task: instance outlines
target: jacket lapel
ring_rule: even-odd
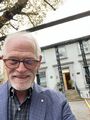
[[[7,94],[7,84],[4,84],[6,85],[2,85],[4,86],[0,88],[0,119],[3,120],[7,120],[7,97],[8,99]]]
[[[46,105],[46,98],[39,89],[35,87],[33,90],[32,96],[32,100],[30,108],[30,116],[29,120],[44,120],[45,119]]]

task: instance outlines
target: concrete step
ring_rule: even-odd
[[[69,102],[70,101],[75,101],[82,100],[82,99],[79,95],[76,90],[71,90],[73,89],[65,91],[65,94]]]

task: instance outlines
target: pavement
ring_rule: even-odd
[[[76,120],[90,120],[90,108],[88,108],[85,102],[86,101],[72,101],[74,102],[69,102],[71,109],[76,118]]]

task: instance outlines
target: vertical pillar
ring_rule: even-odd
[[[63,93],[65,91],[64,86],[63,77],[61,65],[59,52],[58,49],[57,45],[55,48],[56,56],[56,58],[57,62],[59,75],[60,79],[60,88]]]
[[[83,61],[84,66],[83,64],[83,66],[85,70],[85,75],[86,81],[89,87],[89,95],[90,93],[90,75],[89,68],[87,63],[86,56],[84,51],[83,42],[81,41],[79,41],[80,49],[81,49],[81,53]]]

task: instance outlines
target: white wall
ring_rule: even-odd
[[[61,59],[61,62],[62,68],[66,68],[68,67],[70,71],[71,79],[75,81],[78,86],[78,87],[81,91],[85,91],[85,83],[86,85],[85,80],[86,82],[85,78],[85,74],[83,73],[84,71],[82,64],[83,63],[82,58],[82,56],[80,56],[78,45],[77,43],[72,43],[74,44],[71,44],[64,46],[66,48],[66,52],[67,56],[65,59]],[[55,73],[55,67],[57,64],[56,57],[55,48],[52,48],[44,50],[45,64],[44,62],[41,66],[41,68],[46,67],[46,72],[47,86],[51,88],[56,89],[57,80],[56,75],[57,77],[57,73]],[[90,58],[90,54],[88,54],[88,59]],[[88,62],[90,63],[89,59]]]

